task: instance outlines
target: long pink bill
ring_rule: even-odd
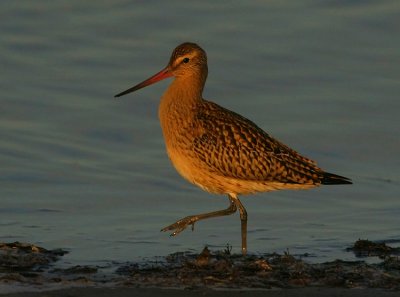
[[[135,91],[155,83],[164,79],[172,76],[173,74],[170,72],[168,67],[165,68],[156,74],[142,82],[118,94],[113,97],[119,97]]]

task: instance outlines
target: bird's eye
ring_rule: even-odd
[[[190,59],[186,57],[185,59],[184,57],[183,61],[182,59],[183,63],[188,63]]]

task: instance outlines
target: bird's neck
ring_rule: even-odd
[[[201,77],[191,76],[189,77],[179,77],[175,78],[166,91],[162,97],[160,104],[159,113],[160,118],[166,115],[170,115],[176,113],[187,116],[187,113],[192,111],[192,110],[198,103],[202,101],[202,93],[204,86],[204,81]]]
[[[165,139],[171,141],[179,136],[180,132],[191,126],[196,117],[196,111],[203,100],[202,97],[202,92],[204,85],[204,80],[182,77],[177,77],[168,88],[162,97],[159,108],[159,116],[161,125]]]
[[[201,77],[195,76],[183,77],[179,77],[175,78],[165,93],[163,97],[171,97],[176,98],[182,101],[188,102],[199,100],[201,99],[205,81]]]

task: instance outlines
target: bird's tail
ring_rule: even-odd
[[[330,173],[324,172],[321,181],[322,184],[327,185],[347,184],[352,184],[352,181],[348,178],[338,175]]]

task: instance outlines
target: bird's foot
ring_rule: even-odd
[[[164,232],[169,231],[175,230],[171,234],[171,236],[175,236],[184,230],[190,225],[192,226],[192,232],[194,229],[194,225],[197,220],[198,220],[197,216],[190,216],[183,218],[172,224],[160,230]]]

